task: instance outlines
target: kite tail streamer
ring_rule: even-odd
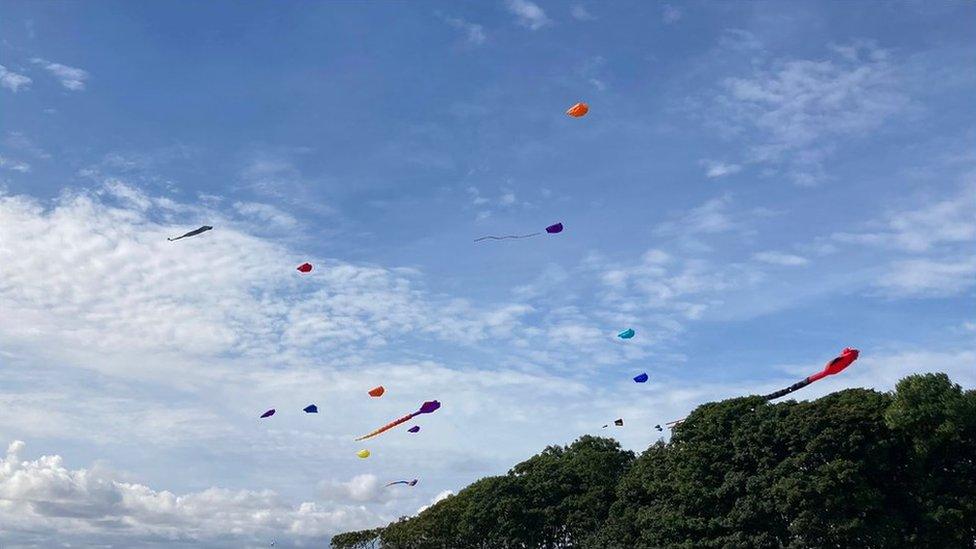
[[[774,392],[762,397],[768,401],[777,399],[790,393],[805,387],[815,381],[811,379],[811,376],[786,388]]]
[[[356,441],[360,441],[374,437],[405,422],[410,421],[416,414],[412,414],[400,418],[379,428],[372,432],[355,439]]]
[[[473,241],[478,242],[489,239],[497,240],[514,239],[520,239],[532,237],[542,234],[541,232],[534,233],[523,235],[514,235],[496,236],[490,235],[478,238]]]

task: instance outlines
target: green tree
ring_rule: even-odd
[[[906,457],[896,490],[905,495],[903,506],[909,509],[912,516],[906,541],[914,546],[939,548],[976,547],[976,391],[964,392],[943,373],[909,376],[897,385],[894,401],[885,414],[885,420],[905,449]]]
[[[382,534],[383,547],[421,549],[438,547],[461,548],[518,548],[529,547],[552,548],[578,545],[605,521],[615,497],[615,485],[634,458],[631,452],[622,451],[618,442],[585,435],[568,447],[551,446],[539,454],[517,465],[505,476],[485,478],[426,510],[413,519],[402,520],[387,527]]]
[[[567,447],[553,446],[515,466],[506,475],[482,479],[412,518],[404,518],[382,529],[338,535],[333,541],[335,548],[362,549],[379,540],[384,549],[712,548],[919,547],[937,549],[976,548],[976,392],[963,390],[942,373],[906,377],[891,394],[859,389],[841,391],[813,401],[770,404],[760,397],[737,398],[699,406],[674,432],[670,443],[656,442],[636,459],[612,440],[586,435]]]
[[[377,528],[368,530],[356,531],[339,534],[333,537],[331,541],[331,545],[333,549],[377,549],[380,545],[380,533],[382,529]]]

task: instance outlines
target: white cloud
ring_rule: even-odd
[[[256,220],[266,222],[284,228],[290,228],[296,226],[298,222],[293,216],[271,205],[267,204],[252,202],[235,202],[233,206],[238,213]]]
[[[519,24],[532,30],[537,30],[547,25],[551,24],[551,20],[547,17],[543,9],[533,2],[526,0],[507,0],[506,4],[510,12],[516,15]]]
[[[719,45],[724,49],[739,51],[760,51],[763,47],[763,43],[751,32],[741,29],[728,28],[730,29],[724,29],[719,38]]]
[[[482,25],[469,22],[461,18],[457,17],[443,16],[444,21],[465,33],[466,42],[473,45],[482,45],[486,40],[487,36]]]
[[[732,198],[727,194],[722,196],[708,200],[703,204],[681,214],[678,219],[659,224],[654,232],[664,235],[674,234],[691,235],[727,232],[741,227],[741,222],[735,219],[730,209]]]
[[[90,76],[88,72],[82,69],[53,62],[40,58],[32,58],[31,62],[41,66],[57,78],[64,88],[74,91],[80,91],[85,89],[86,83]]]
[[[213,488],[180,495],[121,480],[105,468],[68,469],[59,455],[43,456],[35,460],[25,460],[22,455],[26,445],[20,441],[13,441],[0,465],[0,526],[8,542],[46,542],[56,535],[63,541],[112,542],[131,545],[201,542],[213,547],[236,546],[282,537],[304,541],[319,540],[343,530],[366,527],[386,520],[360,506],[330,504],[328,511],[312,501],[290,506],[272,491],[232,490]]]
[[[573,4],[570,9],[570,13],[573,18],[580,21],[588,21],[596,19],[587,9],[584,5],[580,4]]]
[[[976,241],[976,178],[970,176],[968,181],[964,183],[960,192],[948,198],[928,203],[914,203],[907,209],[887,212],[875,228],[860,232],[835,233],[832,239],[842,242],[872,245],[910,252],[926,252],[943,245]]]
[[[307,177],[297,165],[301,155],[310,152],[306,147],[280,150],[263,150],[255,152],[242,169],[240,176],[247,188],[261,195],[272,198],[277,202],[287,204],[294,210],[310,210],[319,215],[336,215],[336,210],[320,195],[321,189],[328,186],[328,179]]]
[[[706,177],[711,178],[716,178],[737,173],[742,169],[741,165],[703,160],[702,163],[706,170]]]
[[[446,499],[451,496],[455,495],[452,490],[444,490],[439,493],[431,499],[430,503],[419,508],[416,513],[418,514],[422,512],[435,504],[440,502]]]
[[[497,211],[510,211],[516,208],[524,208],[530,206],[530,202],[520,201],[514,191],[506,188],[499,189],[497,197],[491,198],[482,195],[480,189],[474,186],[469,186],[466,190],[470,198],[472,206],[478,210],[476,215],[478,220],[483,220],[489,218]]]
[[[480,195],[480,192],[478,188],[473,186],[469,186],[466,191],[471,195],[472,199],[472,204],[476,205],[480,205],[487,204],[490,200]]]
[[[373,502],[389,499],[391,492],[385,488],[376,475],[367,473],[358,475],[345,482],[332,481],[321,484],[321,490],[327,499],[334,501]]]
[[[0,168],[14,171],[22,173],[28,173],[31,169],[30,165],[24,162],[19,161],[0,156]]]
[[[774,265],[789,266],[802,266],[808,264],[809,260],[803,257],[796,255],[773,251],[765,251],[753,254],[753,258],[758,261]]]
[[[891,262],[888,271],[878,282],[878,286],[888,294],[901,297],[938,297],[955,295],[976,285],[976,259],[970,258],[947,261],[941,261],[929,259],[915,259]]]
[[[516,326],[518,315],[509,316],[510,327],[496,326],[493,315],[506,307],[476,312],[464,303],[434,299],[413,287],[412,273],[358,265],[307,258],[322,266],[311,275],[316,284],[301,286],[292,268],[298,258],[290,251],[240,232],[235,224],[216,211],[148,197],[117,181],[108,182],[108,194],[122,200],[125,207],[112,207],[86,193],[64,195],[50,209],[24,196],[0,196],[0,222],[8,229],[0,257],[7,273],[0,289],[0,337],[8,342],[43,341],[51,336],[62,341],[61,347],[46,343],[41,348],[79,348],[109,352],[115,349],[208,354],[230,353],[286,359],[285,349],[352,351],[366,332],[382,329],[369,343],[375,349],[395,340],[424,334],[452,341],[476,341]],[[165,238],[208,223],[218,228],[200,237],[174,243]],[[151,220],[160,217],[173,220],[163,225]],[[99,361],[103,368],[111,368],[112,361]]]
[[[10,370],[1,399],[0,431],[95,447],[118,460],[129,453],[128,469],[146,463],[130,453],[161,454],[154,468],[187,467],[179,481],[190,485],[180,497],[143,487],[129,491],[115,478],[56,502],[69,512],[101,517],[87,522],[35,515],[29,499],[0,510],[0,529],[16,521],[18,531],[77,532],[87,540],[116,535],[96,529],[106,521],[132,525],[117,535],[139,546],[143,530],[165,542],[178,531],[196,540],[227,527],[245,537],[268,531],[327,533],[333,522],[346,529],[383,523],[359,507],[368,503],[394,518],[403,507],[415,508],[434,491],[452,488],[547,444],[551,436],[569,439],[579,430],[575,423],[534,437],[538,422],[594,413],[592,403],[554,405],[587,392],[574,369],[615,361],[638,346],[606,348],[606,342],[548,340],[545,332],[574,326],[591,329],[597,322],[581,313],[558,312],[539,329],[526,324],[525,317],[540,313],[521,303],[477,307],[464,300],[424,292],[417,272],[310,257],[317,269],[307,277],[295,274],[296,254],[278,243],[248,235],[260,225],[235,223],[218,210],[155,197],[120,180],[111,180],[96,191],[68,193],[49,203],[18,195],[0,196],[0,225],[8,228],[0,254],[5,275],[0,286],[0,346]],[[377,495],[374,486],[420,470],[424,460],[407,449],[417,440],[391,436],[372,446],[376,458],[397,455],[397,460],[356,461],[354,437],[434,396],[451,412],[424,419],[424,448],[440,456],[437,466],[417,489]],[[285,494],[298,483],[333,489],[333,504],[310,503],[293,506],[260,491],[202,490],[223,467],[194,460],[202,448],[212,463],[233,463],[235,483],[268,484]],[[137,496],[144,506],[198,505],[215,498],[214,511],[188,523],[181,510],[164,521],[152,510],[131,519],[128,507],[94,510],[88,499],[127,501]],[[427,359],[434,340],[447,355],[463,349],[451,369]],[[216,227],[211,233],[174,243],[164,239],[205,222]],[[381,379],[391,397],[364,405],[363,393]],[[337,419],[299,413],[308,402],[327,403]],[[280,411],[272,421],[255,424],[257,414],[272,405]],[[248,512],[273,517],[244,525],[234,526]],[[240,499],[260,500],[260,509],[235,510]],[[321,481],[321,470],[337,470],[344,482]],[[500,407],[508,410],[504,430],[490,412]],[[371,477],[352,467],[365,464]]]
[[[754,286],[760,280],[761,274],[735,265],[718,266],[707,260],[673,255],[659,249],[650,249],[638,261],[628,264],[616,264],[604,262],[594,262],[593,266],[599,273],[605,289],[602,299],[603,305],[609,310],[635,315],[643,323],[657,324],[655,331],[664,338],[683,329],[679,321],[700,319],[708,310],[722,305],[724,295],[733,290],[742,291]]]
[[[750,76],[725,78],[722,82],[723,93],[717,98],[718,111],[717,122],[725,130],[750,144],[743,161],[785,166],[794,182],[805,185],[816,184],[826,176],[825,161],[832,153],[838,139],[863,136],[876,129],[908,104],[908,99],[900,90],[896,70],[887,53],[868,43],[857,43],[840,55],[834,48],[835,58],[823,60],[791,59],[761,62]]]
[[[973,256],[973,247],[976,243],[976,183],[971,175],[967,175],[958,191],[949,196],[926,200],[915,199],[903,209],[887,211],[880,219],[866,222],[862,231],[831,234],[831,241],[859,245],[895,253],[894,259],[889,256],[874,284],[882,293],[895,297],[943,297],[965,292],[976,284],[976,260]]]
[[[35,143],[32,139],[20,132],[8,132],[3,141],[4,145],[37,159],[42,159],[46,160],[51,158],[51,154],[46,151]]]
[[[9,70],[4,66],[0,64],[0,87],[6,88],[15,93],[21,90],[22,88],[26,90],[32,82],[32,79],[26,76]]]
[[[140,190],[127,184],[120,179],[110,178],[105,181],[104,186],[105,192],[129,205],[142,211],[149,209],[152,205],[152,200],[144,193]]]
[[[662,20],[667,24],[671,24],[676,22],[681,19],[682,15],[683,15],[681,10],[669,4],[662,5]]]

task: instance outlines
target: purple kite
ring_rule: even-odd
[[[368,439],[378,435],[399,425],[409,421],[418,415],[432,413],[441,407],[440,401],[425,401],[418,411],[407,415],[393,421],[371,432],[356,439],[358,441]]]
[[[520,235],[509,235],[499,236],[489,235],[475,239],[474,242],[478,242],[489,239],[495,240],[516,239],[522,239],[537,236],[542,234],[542,232],[537,232],[535,233]],[[564,228],[562,223],[560,222],[546,227],[545,232],[549,234],[556,234],[562,232]]]
[[[414,426],[410,428],[409,427],[408,432],[412,433],[416,433],[420,431],[421,430],[420,426]]]
[[[392,485],[402,484],[410,486],[414,486],[418,483],[418,479],[413,479],[409,481],[405,480],[404,480],[392,482],[385,485],[385,487],[394,486]]]
[[[274,409],[270,409],[262,414],[259,418],[266,418],[270,417],[275,414],[276,410]]]

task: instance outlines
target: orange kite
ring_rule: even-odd
[[[566,112],[567,115],[578,118],[586,115],[589,109],[587,103],[580,102],[570,107]]]
[[[383,395],[385,391],[385,390],[383,386],[379,386],[370,390],[368,393],[371,397],[379,397]]]

